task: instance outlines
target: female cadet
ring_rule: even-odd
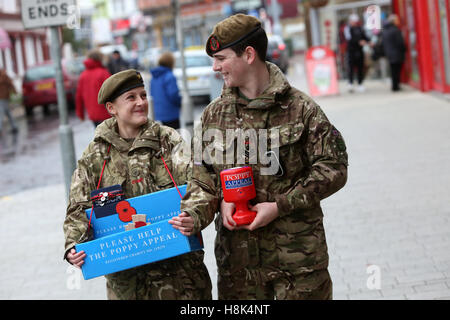
[[[91,238],[92,228],[88,228],[89,222],[85,214],[85,209],[91,208],[92,203],[90,197],[91,190],[119,184],[126,198],[133,197],[173,187],[173,183],[164,165],[163,158],[177,184],[185,184],[190,175],[191,165],[188,157],[182,153],[184,142],[175,130],[148,119],[148,102],[142,78],[139,72],[131,69],[120,72],[108,78],[103,84],[98,95],[98,102],[105,105],[112,118],[106,120],[97,127],[94,138],[83,154],[73,175],[68,206],[64,225],[66,258],[71,264],[80,267],[87,255],[82,251],[76,252],[74,248],[75,244],[86,241]],[[203,250],[190,253],[105,276],[107,280],[107,299],[211,299],[211,282],[207,269],[203,262]]]

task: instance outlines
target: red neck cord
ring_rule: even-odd
[[[184,198],[183,197],[167,165],[162,155],[161,154],[161,158],[164,164],[166,170],[169,174],[169,175],[177,190],[180,196],[180,198]],[[100,186],[100,185],[104,171],[107,159],[106,157],[105,159],[102,168],[100,176],[97,187],[97,190]],[[92,205],[89,222],[87,231],[88,230],[89,232],[90,228],[91,222],[94,205],[94,202]],[[110,144],[107,151],[107,156],[109,155],[111,144]]]
[[[106,163],[107,159],[108,156],[111,148],[111,144],[110,144],[107,150],[106,159],[105,157],[101,172],[97,187],[97,189],[99,189],[102,178]],[[94,205],[94,202],[92,205],[89,222],[87,231],[88,230],[89,232],[90,228],[91,222]]]
[[[167,165],[162,155],[161,154],[161,158],[163,162],[167,172],[168,172],[180,196],[180,198],[184,198],[183,197],[180,191],[179,190],[177,185],[169,170]]]

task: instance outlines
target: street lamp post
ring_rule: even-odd
[[[183,118],[185,122],[185,128],[192,136],[193,130],[193,111],[192,102],[188,90],[187,81],[186,66],[184,52],[184,40],[181,23],[180,8],[179,0],[172,0],[173,4],[175,20],[176,34],[177,46],[180,53],[180,58],[182,73],[182,112]]]
[[[37,12],[47,12],[47,2],[36,0],[21,0],[21,15],[24,28],[27,29],[50,27],[51,46],[51,56],[55,70],[55,80],[57,93],[58,109],[60,122],[59,129],[60,144],[61,150],[64,180],[66,192],[66,200],[68,200],[71,180],[71,177],[76,167],[75,152],[72,128],[69,123],[68,118],[66,95],[65,93],[61,63],[59,26],[67,25],[69,28],[78,25],[79,19],[76,8],[76,0],[60,0],[57,5],[51,5],[54,10],[50,9],[51,13],[49,16],[45,15],[37,14]],[[69,10],[58,10],[58,8],[69,8]],[[75,9],[74,12],[70,8]]]
[[[68,199],[70,189],[71,177],[76,167],[75,152],[73,133],[72,129],[68,121],[68,117],[66,97],[63,81],[63,77],[61,63],[60,42],[58,28],[57,26],[50,27],[51,37],[51,57],[54,63],[55,69],[55,80],[57,92],[58,110],[60,120],[59,131],[61,153],[66,194],[66,199]]]
[[[311,38],[312,46],[319,46],[321,43],[320,25],[319,18],[319,8],[327,5],[328,4],[328,0],[308,0],[310,8],[309,9],[310,26]]]

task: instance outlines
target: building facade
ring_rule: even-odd
[[[307,29],[308,48],[312,45],[311,29],[316,28],[318,35],[316,41],[320,44],[328,47],[335,52],[336,56],[338,72],[341,78],[346,78],[347,74],[346,49],[346,41],[343,35],[344,27],[347,25],[349,16],[354,13],[360,17],[362,26],[364,27],[365,21],[365,13],[367,8],[373,4],[379,7],[383,17],[388,16],[392,11],[392,0],[331,0],[325,1],[313,0],[309,0],[303,3],[306,8],[305,13]],[[366,48],[365,55],[366,77],[372,77],[374,78],[385,77],[387,73],[387,65],[383,65],[375,63],[370,59],[370,53]],[[317,14],[315,21],[317,21],[315,26],[311,14],[312,10],[310,6],[314,2],[320,2],[324,5],[315,9]],[[370,37],[371,30],[367,30],[366,34]]]
[[[405,38],[407,46],[407,50],[406,61],[403,72],[403,80],[413,86],[423,91],[429,91],[433,90],[450,94],[450,0],[393,0],[394,11],[400,16],[402,32]]]
[[[203,45],[214,25],[226,16],[226,8],[230,5],[230,0],[179,0],[180,6],[180,15],[182,20],[182,24],[185,47]],[[174,0],[138,0],[138,6],[144,17],[150,21],[146,27],[147,32],[150,36],[149,42],[151,47],[158,47],[167,48],[173,50],[177,49],[176,40],[174,6]]]
[[[402,71],[402,82],[407,83],[414,87],[423,91],[429,91],[433,90],[445,93],[450,93],[450,0],[328,0],[325,6],[318,8],[319,22],[320,44],[328,46],[337,53],[338,68],[341,73],[345,66],[344,58],[345,45],[340,38],[340,30],[347,22],[348,16],[352,13],[357,13],[364,23],[364,12],[369,5],[378,5],[381,9],[382,19],[386,18],[390,13],[396,13],[400,18],[401,28],[407,47],[406,61]],[[315,0],[308,0],[303,3],[309,4]]]
[[[20,7],[20,1],[0,0],[0,27],[9,38],[9,45],[0,49],[0,68],[5,69],[8,74],[14,81],[17,89],[20,90],[20,82],[27,68],[50,58],[49,47],[47,41],[47,35],[45,29],[41,29],[25,30],[22,23]]]

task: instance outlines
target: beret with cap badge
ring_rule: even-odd
[[[210,56],[224,49],[232,46],[247,38],[261,28],[261,22],[255,17],[243,14],[236,14],[225,19],[217,24],[214,28],[206,43],[206,53]]]
[[[139,87],[143,87],[144,83],[141,74],[137,71],[133,69],[121,71],[111,76],[104,81],[99,91],[98,96],[98,104],[105,104],[109,101],[110,102],[122,94],[132,89]]]

